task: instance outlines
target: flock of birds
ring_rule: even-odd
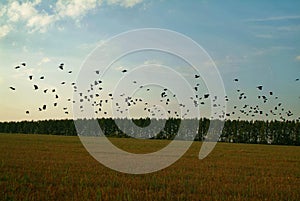
[[[66,99],[68,102],[77,103],[79,106],[79,111],[84,112],[85,104],[89,104],[94,107],[94,113],[100,117],[108,116],[110,113],[107,106],[113,100],[120,100],[123,102],[114,101],[115,111],[119,113],[119,115],[126,114],[130,107],[134,107],[136,106],[153,117],[163,116],[167,115],[170,117],[183,118],[188,117],[189,112],[194,108],[187,108],[185,104],[176,102],[176,94],[173,94],[166,88],[161,89],[158,95],[151,94],[152,90],[151,87],[140,85],[138,85],[138,81],[132,79],[132,83],[145,92],[146,97],[134,97],[126,95],[125,91],[121,94],[116,94],[119,96],[114,98],[114,94],[104,89],[104,80],[98,80],[100,79],[91,81],[88,89],[79,92],[75,82],[68,83],[65,81],[60,82],[60,85],[71,84],[73,91],[79,98],[75,100],[70,98]],[[256,104],[250,104],[246,92],[240,89],[236,89],[237,97],[233,97],[232,99],[236,98],[236,105],[232,104],[231,112],[224,112],[219,117],[230,117],[239,119],[248,118],[263,118],[279,119],[283,121],[291,119],[300,120],[300,116],[298,117],[290,110],[285,108],[283,103],[273,91],[269,91],[265,92],[263,84],[256,86],[257,93]],[[212,107],[221,107],[221,105],[216,101],[221,98],[208,93],[200,94],[200,84],[196,82],[202,78],[197,74],[192,77],[197,84],[193,88],[196,95],[188,98],[193,102],[193,107],[200,107],[200,111],[202,106],[209,105]],[[35,112],[40,112],[45,111],[51,107],[56,108],[58,107],[58,101],[62,96],[58,92],[56,88],[42,88],[37,84],[33,82],[37,79],[40,81],[45,80],[46,76],[43,75],[39,76],[28,75],[28,80],[32,82],[32,89],[36,91],[40,90],[45,94],[53,94],[55,101],[51,104],[44,104],[36,108]],[[68,74],[72,74],[72,70],[66,70],[63,62],[56,68],[60,71],[62,71]],[[162,109],[160,105],[151,103],[151,99],[156,98],[168,109]],[[69,107],[62,106],[62,112],[66,115],[70,113]],[[14,68],[17,70],[26,68],[26,63],[22,63]],[[131,71],[127,69],[121,69],[118,73],[125,74]],[[94,72],[96,76],[101,76],[100,70],[95,70]],[[35,111],[25,110],[25,114],[29,115]],[[19,90],[14,86],[10,86],[10,90],[15,91]],[[227,96],[223,97],[226,102],[229,102],[231,98]],[[240,82],[239,78],[234,78],[233,82],[238,83]],[[293,81],[299,82],[299,77]],[[175,102],[177,104],[175,108],[174,107]],[[210,103],[209,99],[213,100]]]

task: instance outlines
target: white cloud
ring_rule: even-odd
[[[119,5],[126,8],[132,7],[142,2],[144,0],[107,0],[108,5]]]
[[[57,0],[56,3],[48,5],[48,8],[50,8],[51,12],[47,12],[43,9],[38,9],[41,5],[42,0],[36,0],[20,1],[10,0],[6,5],[2,5],[0,9],[0,15],[2,22],[7,23],[0,25],[0,39],[6,36],[10,31],[14,30],[18,30],[22,24],[25,26],[25,30],[30,33],[37,32],[44,33],[55,23],[66,18],[72,18],[75,22],[80,28],[80,20],[88,13],[94,10],[101,5],[103,0]],[[132,7],[142,2],[144,0],[105,0],[108,5],[118,5],[127,8]],[[56,27],[60,32],[64,29],[61,25]]]
[[[300,55],[299,55],[294,58],[299,61],[300,61]]]
[[[44,57],[42,60],[43,63],[46,63],[50,61],[51,60],[47,57]]]
[[[273,38],[273,35],[269,34],[259,34],[255,35],[258,39],[259,38],[269,39]]]
[[[5,14],[7,9],[6,6],[2,6],[4,7],[0,8],[0,17],[4,16],[4,14]]]
[[[25,20],[36,14],[36,11],[34,7],[34,3],[30,2],[20,3],[16,1],[14,1],[8,6],[7,13],[9,21],[16,22],[20,21],[21,20]]]
[[[51,24],[55,21],[55,17],[54,16],[50,16],[46,14],[39,14],[34,16],[29,19],[26,25],[27,27],[32,28],[33,33],[34,32],[37,31],[42,32],[46,32],[46,31]]]
[[[101,5],[101,1],[93,0],[84,0],[86,1],[80,0],[58,0],[56,3],[56,11],[57,11],[59,16],[62,17],[66,17],[64,16],[75,18],[82,17],[89,11],[96,8],[97,4]]]
[[[42,58],[42,59],[38,64],[39,66],[45,63],[47,63],[51,61],[48,57],[46,57]]]
[[[0,40],[3,36],[4,37],[13,29],[11,27],[7,25],[2,25],[4,26],[0,26]]]
[[[276,16],[272,17],[260,18],[247,19],[243,21],[250,22],[258,22],[271,21],[286,20],[300,19],[300,16],[299,15],[296,15],[292,16]]]
[[[43,12],[38,12],[38,10],[34,7],[37,5],[42,1],[38,0],[37,0],[33,2],[26,2],[20,3],[16,1],[12,2],[7,8],[7,12],[8,22],[11,23],[16,23],[22,21],[26,22],[26,26],[31,30],[28,31],[33,32],[37,31],[41,32],[45,32],[47,30],[48,26],[54,22],[55,22],[55,18],[54,15],[48,15],[47,13]]]

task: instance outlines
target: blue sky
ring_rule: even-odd
[[[264,111],[268,111],[278,103],[282,102],[286,110],[290,110],[295,114],[289,119],[297,119],[300,115],[300,82],[295,81],[300,75],[300,1],[212,1],[206,0],[201,1],[133,0],[119,0],[55,1],[34,0],[30,1],[1,1],[0,6],[0,108],[0,121],[10,120],[62,118],[71,118],[72,110],[69,115],[62,114],[61,110],[49,108],[48,112],[38,112],[36,108],[48,103],[52,97],[32,91],[32,83],[28,79],[28,75],[40,76],[45,75],[45,80],[36,82],[43,88],[56,88],[65,99],[60,105],[66,105],[71,109],[71,103],[65,100],[72,97],[72,86],[60,86],[60,81],[73,82],[80,70],[81,65],[91,51],[104,41],[120,33],[140,28],[156,28],[169,29],[186,35],[203,47],[211,57],[217,66],[224,82],[225,88],[230,100],[227,107],[228,112],[232,112],[235,105],[239,108],[246,104],[255,106],[259,105]],[[260,92],[255,88],[259,85],[263,85],[265,94],[272,90],[278,98],[263,105],[257,98]],[[241,103],[237,99],[237,88],[247,93],[248,99]],[[71,75],[58,71],[58,67],[61,62],[65,63],[65,68],[73,71]],[[18,70],[13,68],[25,61],[27,66]],[[150,55],[145,60],[161,59],[154,54]],[[17,91],[10,91],[9,86],[15,86]],[[233,82],[233,78],[240,78],[238,83]],[[31,111],[29,116],[24,113],[27,109]],[[262,118],[279,118],[271,116]],[[236,114],[230,118],[238,118]],[[247,119],[252,117],[242,116]]]

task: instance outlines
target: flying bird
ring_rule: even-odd
[[[38,86],[36,85],[34,85],[34,90],[37,90],[38,88]]]
[[[20,67],[21,66],[16,66],[15,69],[19,69]]]
[[[233,80],[236,82],[238,82],[238,79],[236,78]]]
[[[63,69],[63,65],[65,64],[61,63],[59,67],[62,71]]]
[[[21,63],[21,65],[26,66],[26,63]]]
[[[11,90],[15,90],[15,88],[14,87],[10,87]]]
[[[208,98],[209,96],[209,94],[204,94],[204,98]]]
[[[29,80],[32,80],[33,76],[31,75],[29,75]]]
[[[263,86],[262,87],[261,85],[256,87],[260,90],[262,90]]]
[[[121,73],[126,73],[128,71],[125,69],[121,71],[123,72]]]

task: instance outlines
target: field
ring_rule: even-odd
[[[256,145],[219,143],[211,154],[203,160],[198,160],[198,154],[201,146],[201,142],[195,142],[184,156],[170,167],[158,172],[142,175],[129,175],[110,170],[93,159],[83,147],[78,137],[70,137],[42,135],[0,134],[0,200],[145,200],[247,200],[300,200],[300,147],[290,146]],[[143,141],[131,139],[117,138],[110,138],[113,143],[126,150],[136,153],[152,152],[166,145],[169,141],[153,140]]]

